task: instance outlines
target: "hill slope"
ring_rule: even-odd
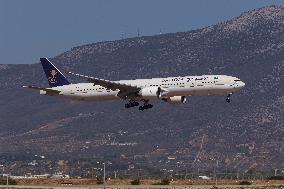
[[[12,166],[19,171],[29,169],[39,172],[46,172],[50,168],[72,172],[79,170],[87,171],[99,159],[112,161],[111,170],[126,170],[131,167],[130,171],[138,169],[146,170],[150,174],[162,174],[160,169],[186,170],[212,170],[217,159],[220,169],[229,169],[233,172],[239,171],[253,173],[284,167],[283,161],[284,131],[283,125],[284,91],[283,81],[284,77],[284,6],[270,6],[244,13],[238,17],[222,23],[193,31],[96,43],[76,47],[51,59],[63,72],[73,71],[110,80],[208,74],[225,74],[240,77],[246,84],[245,89],[232,97],[232,104],[225,103],[225,97],[220,96],[198,97],[188,97],[189,104],[182,106],[173,106],[158,102],[153,109],[142,113],[135,109],[124,109],[123,102],[74,102],[50,97],[40,96],[36,93],[21,88],[22,85],[32,84],[39,86],[48,86],[40,64],[22,65],[0,65],[0,113],[0,161]],[[26,164],[33,160],[40,162],[36,169]],[[71,82],[83,81],[69,76]],[[38,159],[37,154],[45,155],[45,159]]]

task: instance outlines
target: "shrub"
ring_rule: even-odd
[[[140,180],[138,179],[134,179],[136,180],[132,180],[131,183],[133,185],[140,185]]]
[[[170,184],[170,180],[166,178],[162,179],[160,184],[163,185],[169,185]]]
[[[6,177],[0,177],[0,185],[6,185],[6,181],[7,183],[6,178]],[[16,183],[17,185],[16,180],[9,178],[8,183],[9,181],[9,185],[16,185]]]
[[[100,185],[103,184],[104,184],[103,178],[99,177],[97,177],[97,179],[96,183]]]
[[[284,176],[279,176],[281,175],[277,176],[271,176],[266,179],[270,180],[284,180]]]
[[[239,185],[251,185],[252,183],[248,181],[244,180],[246,181],[240,181]]]

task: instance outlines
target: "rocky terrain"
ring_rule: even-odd
[[[210,74],[223,74],[237,76],[246,83],[245,89],[233,96],[231,104],[225,103],[225,96],[189,97],[187,105],[171,105],[156,101],[153,109],[143,112],[133,109],[124,109],[124,102],[74,102],[51,97],[41,96],[36,92],[21,88],[22,85],[47,86],[47,81],[39,63],[26,65],[0,65],[0,164],[6,164],[14,174],[26,171],[38,173],[61,171],[73,173],[81,169],[87,176],[97,165],[96,161],[108,161],[108,168],[113,171],[125,171],[130,174],[134,171],[151,175],[173,174],[177,175],[186,172],[211,173],[213,169],[224,172],[260,175],[274,173],[274,169],[284,169],[284,113],[284,6],[270,6],[243,13],[234,19],[204,28],[192,31],[125,39],[116,41],[102,42],[76,47],[51,59],[64,73],[71,71],[112,80]],[[67,75],[68,79],[74,83],[86,81]]]

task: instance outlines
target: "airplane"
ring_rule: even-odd
[[[154,106],[148,102],[151,100],[160,100],[172,104],[186,104],[186,97],[191,96],[201,96],[213,94],[227,94],[226,101],[230,102],[231,95],[244,87],[245,83],[239,79],[240,78],[224,75],[205,75],[197,76],[173,77],[161,78],[143,79],[127,80],[111,81],[83,75],[71,72],[67,73],[86,79],[89,83],[83,83],[71,84],[61,72],[46,58],[39,58],[42,66],[48,80],[49,86],[48,88],[32,86],[24,86],[22,87],[38,90],[41,95],[55,96],[62,97],[74,100],[91,101],[118,100],[126,100],[129,102],[125,104],[125,108],[129,108],[138,106],[141,111],[152,108]],[[139,106],[139,102],[144,104]]]

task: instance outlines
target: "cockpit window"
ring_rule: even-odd
[[[240,81],[242,80],[239,79],[234,80],[235,82]]]

